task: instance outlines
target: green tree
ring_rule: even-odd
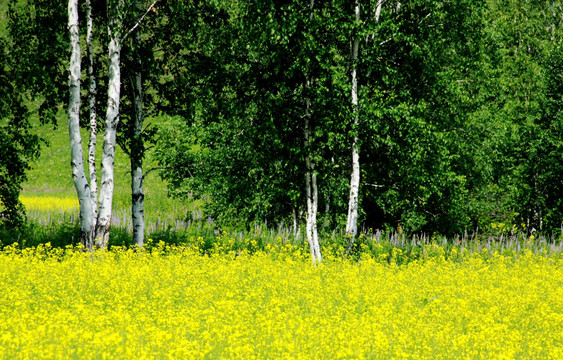
[[[66,42],[60,42],[64,28],[60,21],[65,16],[60,7],[55,6],[56,2],[31,0],[26,2],[12,0],[1,2],[2,12],[6,19],[0,41],[0,118],[0,141],[1,145],[0,174],[0,199],[4,206],[3,223],[9,226],[21,226],[25,218],[24,208],[18,199],[22,184],[26,179],[25,173],[30,167],[32,162],[39,154],[41,141],[31,126],[30,119],[36,109],[41,123],[55,125],[56,104],[64,98],[65,79],[64,74],[59,73],[61,57],[67,52]]]
[[[467,189],[466,174],[459,164],[463,152],[458,143],[465,126],[462,110],[468,104],[467,70],[479,55],[476,49],[480,35],[480,2],[411,1],[406,3],[387,2],[382,5],[378,21],[365,22],[360,29],[364,43],[360,45],[358,72],[364,75],[359,78],[360,126],[351,134],[358,134],[362,151],[362,172],[361,193],[364,224],[374,228],[399,226],[408,231],[438,231],[450,233],[462,230],[468,224],[468,216],[464,209],[469,201],[465,196]]]
[[[488,1],[482,18],[490,20],[485,22],[481,53],[482,57],[478,76],[479,87],[475,95],[476,110],[470,114],[469,121],[472,127],[482,134],[475,142],[469,142],[468,151],[473,154],[474,162],[479,169],[478,183],[474,188],[474,210],[481,226],[485,227],[492,222],[510,223],[526,228],[541,229],[545,213],[551,211],[546,208],[544,183],[538,166],[548,159],[542,149],[546,134],[543,129],[546,119],[546,90],[546,66],[550,51],[558,46],[562,35],[560,26],[562,13],[560,2],[511,0],[504,2]],[[560,198],[552,192],[551,197]],[[560,226],[552,223],[551,228]]]
[[[170,3],[164,51],[160,62],[164,75],[159,85],[163,111],[183,117],[177,124],[184,124],[163,135],[160,157],[173,192],[207,200],[207,212],[222,224],[261,221],[291,221],[291,214],[306,213],[309,220],[323,204],[330,213],[326,218],[342,220],[347,208],[357,208],[360,225],[452,234],[498,222],[547,223],[546,214],[557,205],[547,200],[556,198],[557,187],[545,191],[550,176],[537,167],[557,168],[552,156],[558,148],[545,148],[546,135],[554,144],[558,131],[544,129],[556,119],[553,105],[547,106],[545,75],[548,50],[557,43],[561,10],[557,3],[542,1],[416,1],[301,2],[291,1],[212,3]],[[360,161],[350,161],[350,153],[361,149]],[[190,19],[191,26],[180,26],[177,19]],[[362,6],[364,16],[357,16],[356,7]],[[348,231],[352,236],[356,227],[351,221]],[[309,234],[316,220],[311,220],[307,228]],[[352,89],[357,90],[351,102]]]
[[[130,17],[127,34],[125,35],[122,62],[123,81],[122,86],[123,90],[120,114],[121,124],[118,130],[118,143],[130,159],[133,238],[133,243],[142,246],[144,242],[145,223],[144,218],[144,192],[143,183],[146,173],[143,172],[143,162],[145,157],[146,147],[154,145],[156,129],[145,123],[146,114],[154,110],[157,99],[154,95],[155,84],[159,81],[161,74],[155,63],[155,49],[160,48],[159,39],[155,34],[166,30],[162,26],[164,20],[157,5],[159,1],[145,2],[138,0],[134,1],[134,10]]]
[[[543,110],[541,116],[530,130],[528,135],[530,148],[527,152],[529,159],[524,165],[524,170],[522,175],[524,192],[518,199],[521,203],[520,212],[522,221],[529,219],[529,225],[537,230],[550,232],[560,230],[563,220],[563,183],[560,175],[563,170],[563,84],[562,80],[563,72],[563,52],[559,46],[552,49],[550,54],[544,63],[545,73],[545,101],[542,105]]]
[[[190,126],[173,132],[161,150],[161,161],[174,169],[163,174],[176,191],[208,198],[208,213],[222,221],[284,220],[305,204],[314,191],[303,191],[305,174],[309,174],[312,185],[314,175],[323,200],[333,214],[346,213],[349,187],[345,184],[351,172],[350,143],[359,142],[365,155],[361,197],[365,196],[364,218],[377,226],[400,224],[410,230],[438,229],[459,230],[467,223],[463,200],[466,185],[463,172],[456,168],[461,149],[455,147],[457,129],[463,116],[446,108],[466,91],[456,87],[465,63],[451,53],[462,48],[462,42],[480,35],[474,30],[464,33],[480,19],[475,13],[477,5],[421,1],[407,3],[387,2],[381,11],[381,21],[356,21],[353,4],[339,2],[314,4],[312,12],[308,4],[290,2],[239,3],[239,11],[230,15],[218,32],[204,21],[195,38],[186,36],[185,47],[192,46],[181,67],[189,75],[175,76],[172,83],[193,85],[184,116],[190,119]],[[355,65],[359,74],[359,101],[357,106],[350,102],[351,91],[350,74]],[[362,41],[357,60],[350,57],[350,42],[354,35]],[[379,3],[366,4],[366,20],[371,18]],[[443,101],[444,92],[451,97]]]
[[[166,99],[169,113],[181,115],[189,122],[187,126],[175,129],[173,134],[167,138],[170,147],[163,144],[161,155],[163,163],[174,168],[164,174],[178,192],[191,193],[196,197],[212,199],[208,204],[208,213],[224,224],[268,220],[277,222],[292,213],[294,197],[300,197],[299,188],[291,185],[303,177],[293,164],[301,155],[287,148],[302,141],[294,136],[300,128],[294,119],[299,118],[296,97],[292,92],[301,82],[287,58],[294,55],[274,49],[277,44],[268,44],[272,39],[264,37],[263,33],[279,25],[269,19],[282,14],[275,14],[266,3],[250,3],[234,9],[186,4],[170,8],[170,18],[185,23],[187,18],[194,28],[184,28],[187,34],[177,32],[171,41],[181,41],[162,46],[170,52],[177,51],[184,56],[167,52],[162,58],[178,60],[166,65],[171,77],[162,86],[179,91],[161,91]],[[281,34],[278,41],[290,41]],[[293,109],[286,105],[290,102],[297,105]],[[282,186],[289,178],[293,178],[287,186]]]
[[[10,58],[6,39],[0,39],[0,61],[3,65],[0,69],[0,205],[2,209],[0,216],[0,225],[5,225],[12,228],[21,226],[25,219],[24,208],[19,199],[19,195],[22,188],[22,184],[26,179],[26,171],[30,169],[30,163],[39,155],[40,141],[37,135],[33,133],[29,120],[29,111],[25,105],[25,100],[15,83],[13,75],[14,66],[18,64],[14,58]]]
[[[327,202],[332,187],[342,181],[331,182],[330,178],[338,164],[330,158],[339,156],[338,134],[334,129],[346,127],[342,120],[350,104],[335,101],[343,90],[329,70],[338,66],[344,80],[348,58],[342,58],[341,52],[334,49],[336,41],[346,48],[347,37],[339,37],[335,30],[323,27],[342,9],[321,3],[318,8],[309,4],[289,2],[257,2],[238,3],[239,7],[184,8],[192,14],[177,17],[181,19],[199,17],[190,23],[198,25],[197,30],[189,29],[182,46],[167,45],[166,49],[183,48],[184,56],[165,56],[179,61],[168,71],[179,71],[163,86],[184,91],[168,91],[170,104],[175,103],[173,111],[188,119],[188,126],[173,131],[161,148],[161,161],[172,169],[163,173],[176,193],[191,194],[208,200],[207,212],[224,225],[231,223],[243,224],[267,221],[271,223],[299,221],[299,213],[308,213],[305,175],[309,173],[310,195],[314,193],[313,182],[323,191],[318,198]],[[336,204],[341,200],[333,198],[332,203]],[[178,101],[178,94],[183,94],[184,98]],[[310,141],[305,143],[305,133]]]

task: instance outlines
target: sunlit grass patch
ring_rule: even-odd
[[[49,142],[49,146],[44,147],[39,158],[32,165],[32,169],[26,173],[28,179],[23,185],[21,196],[25,198],[33,198],[37,196],[47,198],[51,196],[59,198],[63,201],[76,198],[76,191],[74,186],[70,164],[70,149],[68,133],[65,124],[67,120],[65,111],[61,110],[58,115],[59,126],[55,129],[50,126],[39,125],[39,119],[31,119],[38,134]],[[167,185],[159,176],[157,171],[153,171],[144,180],[145,202],[145,220],[155,222],[159,217],[164,218],[171,216],[182,219],[186,217],[186,211],[196,206],[167,196]],[[131,202],[130,160],[120,147],[116,147],[114,177],[113,211],[130,211]],[[154,149],[150,147],[145,154],[144,167],[144,172],[159,165],[153,158]],[[50,210],[61,211],[59,206],[51,207],[47,204],[32,208],[25,203],[27,210]],[[146,121],[156,126],[167,121],[166,118],[152,117]],[[102,150],[101,146],[97,148],[96,156],[99,162],[102,156]],[[82,129],[82,139],[88,139],[89,135],[87,129]],[[83,151],[87,153],[88,141],[83,141]],[[99,132],[98,145],[103,143],[103,134]],[[68,206],[63,211],[73,207]],[[101,173],[99,168],[98,179]],[[187,209],[183,209],[186,204]],[[76,210],[78,206],[76,201]]]
[[[71,212],[77,210],[79,207],[78,198],[63,198],[51,196],[21,196],[20,200],[28,211],[58,211]]]

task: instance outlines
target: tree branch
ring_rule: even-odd
[[[369,186],[377,188],[382,188],[386,186],[384,185],[375,184],[367,183],[362,183],[364,184],[362,185]]]
[[[123,36],[122,41],[124,41],[132,32],[136,30],[136,29],[141,23],[148,14],[160,0],[155,0],[149,7],[146,11],[131,29]]]

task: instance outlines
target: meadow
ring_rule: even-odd
[[[51,212],[51,217],[61,212],[76,213],[78,206],[70,165],[70,149],[65,114],[61,109],[58,118],[58,124],[56,128],[51,125],[40,125],[38,120],[34,118],[34,132],[38,133],[47,143],[42,149],[39,159],[32,164],[32,168],[28,173],[28,181],[23,184],[22,200],[27,210],[34,213],[44,213]],[[144,182],[145,196],[145,212],[148,221],[178,216],[183,212],[194,210],[194,203],[167,198],[167,185],[160,179],[158,172],[154,171],[147,175]],[[129,158],[119,146],[116,149],[115,163],[114,194],[114,208],[117,216],[130,214],[131,192],[131,183]],[[147,119],[147,123],[160,128],[173,125],[172,119],[165,117]],[[144,167],[145,171],[159,165],[153,159],[153,148],[147,151]],[[84,154],[87,154],[88,131],[82,130],[82,142]],[[101,145],[103,141],[103,134],[99,134],[97,141],[99,145],[96,153],[98,164],[101,159]]]

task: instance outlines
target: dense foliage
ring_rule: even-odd
[[[562,11],[559,3],[514,1],[433,1],[385,2],[378,22],[372,18],[377,2],[360,1],[365,17],[355,24],[352,3],[315,2],[312,10],[303,1],[218,3],[196,8],[173,5],[198,17],[198,30],[175,25],[187,31],[173,43],[184,51],[174,62],[176,72],[165,83],[179,91],[161,93],[181,116],[161,137],[160,160],[171,169],[162,174],[170,183],[173,194],[207,199],[207,212],[223,224],[253,221],[290,222],[293,212],[304,213],[304,189],[305,155],[302,120],[307,100],[311,102],[313,129],[312,146],[320,190],[320,210],[333,227],[341,225],[346,212],[351,160],[351,137],[360,136],[362,175],[361,198],[364,227],[400,227],[408,231],[459,233],[469,228],[491,229],[498,224],[513,224],[524,229],[550,231],[559,230],[562,218],[561,187],[556,175],[562,163],[557,121],[559,62]],[[358,62],[360,123],[354,127],[350,102],[350,44],[355,35],[363,39]],[[169,27],[186,18],[171,12]],[[306,87],[308,77],[314,80]]]
[[[59,66],[66,55],[66,45],[61,39],[65,38],[65,14],[62,8],[53,7],[46,1],[29,1],[26,5],[18,1],[0,1],[0,12],[3,24],[0,34],[0,209],[0,225],[11,227],[21,227],[25,218],[24,208],[19,199],[19,195],[32,161],[38,158],[42,141],[31,126],[30,117],[37,114],[41,123],[56,127],[55,115],[65,98],[63,94],[67,86],[64,68]]]
[[[470,228],[540,230],[547,233],[560,230],[563,217],[563,185],[558,175],[563,168],[561,127],[562,5],[560,1],[489,0],[448,2],[436,0],[392,1],[358,1],[361,20],[355,21],[354,2],[334,1],[160,1],[143,17],[141,43],[134,49],[130,37],[124,41],[122,52],[123,86],[119,144],[128,152],[144,154],[148,142],[156,142],[156,150],[172,195],[205,202],[205,213],[224,228],[248,226],[256,222],[273,224],[299,222],[306,216],[305,165],[309,158],[318,181],[320,222],[332,230],[345,223],[350,185],[353,140],[357,138],[361,164],[360,225],[366,228],[389,228],[411,232],[458,234]],[[2,142],[16,147],[1,147],[21,162],[20,173],[4,177],[14,200],[25,175],[26,164],[37,152],[32,133],[27,133],[29,113],[22,101],[39,100],[39,116],[47,122],[64,102],[68,45],[64,4],[54,1],[11,1],[1,43],[4,68],[0,72],[3,123],[12,122],[1,132]],[[159,130],[148,125],[140,136],[133,134],[133,75],[141,68],[147,113],[168,120]],[[92,1],[96,27],[95,68],[100,94],[107,91],[104,42],[107,20],[104,1]],[[359,107],[351,106],[351,69],[357,69]],[[129,30],[139,17],[126,11],[124,27]],[[9,166],[17,163],[2,155],[2,174],[9,174]],[[352,58],[351,45],[359,39],[358,60]],[[141,8],[148,9],[153,1],[140,1]],[[99,95],[100,109],[105,98]],[[20,67],[15,67],[16,51]]]

